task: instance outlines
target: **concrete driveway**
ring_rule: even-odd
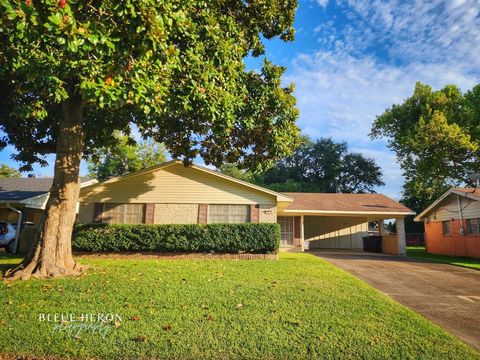
[[[310,252],[345,270],[391,297],[406,306],[421,314],[480,351],[480,271],[448,265],[386,255],[360,252],[334,250],[330,251],[323,250]]]

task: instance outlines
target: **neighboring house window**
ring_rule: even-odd
[[[104,223],[119,224],[139,224],[144,223],[145,204],[128,204],[108,203],[104,203],[104,210],[102,220]]]
[[[470,234],[480,234],[480,219],[476,218],[478,219],[467,219],[467,233]]]
[[[442,223],[443,235],[447,235],[451,234],[451,222],[449,221],[443,221]]]
[[[208,223],[245,223],[250,222],[250,205],[218,205],[214,204],[208,206]]]

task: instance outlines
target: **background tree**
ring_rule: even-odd
[[[303,135],[301,145],[290,155],[280,160],[269,170],[259,173],[253,173],[239,170],[233,165],[221,167],[221,171],[229,175],[267,187],[277,191],[294,192],[333,192],[356,193],[369,193],[374,192],[374,187],[384,185],[381,180],[382,174],[381,170],[373,158],[366,157],[362,154],[349,152],[346,142],[335,142],[331,139],[319,139],[314,141]]]
[[[17,278],[41,277],[78,274],[80,269],[71,255],[71,237],[79,191],[79,168],[82,157],[89,157],[98,147],[110,147],[116,140],[114,135],[117,130],[128,136],[131,123],[135,124],[142,136],[164,144],[174,158],[183,158],[186,166],[197,156],[202,156],[206,163],[218,166],[225,161],[239,163],[242,167],[253,168],[266,165],[290,152],[298,142],[297,115],[292,85],[283,89],[280,82],[284,69],[265,60],[260,72],[246,72],[244,58],[249,55],[258,56],[264,53],[262,38],[270,39],[278,36],[283,40],[293,40],[293,23],[297,0],[223,1],[184,0],[103,1],[49,0],[0,0],[0,127],[5,135],[1,145],[12,144],[17,150],[15,159],[25,164],[25,170],[34,162],[45,164],[44,154],[56,153],[54,179],[46,209],[46,215],[38,233],[35,247],[18,268],[8,272],[6,277]]]
[[[11,167],[6,164],[1,164],[0,167],[0,178],[19,178],[21,177],[21,173],[16,169]]]
[[[88,162],[89,176],[97,179],[101,181],[113,177],[121,176],[131,172],[136,172],[151,166],[157,165],[166,161],[167,157],[166,151],[164,146],[151,140],[142,140],[132,143],[129,137],[120,134],[117,136],[118,142],[110,147],[100,148],[92,158]]]
[[[468,173],[480,171],[480,86],[478,85],[464,94],[454,85],[449,85],[439,91],[434,91],[428,86],[417,82],[413,95],[401,104],[396,104],[377,117],[373,125],[371,134],[372,138],[387,138],[389,147],[395,152],[405,176],[405,183],[403,187],[403,203],[418,212],[423,210],[450,187],[465,184]]]

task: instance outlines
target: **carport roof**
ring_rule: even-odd
[[[19,202],[37,196],[49,193],[54,178],[0,178],[0,203]],[[82,185],[94,182],[93,180],[81,176]]]
[[[356,194],[334,193],[295,193],[289,192],[284,194],[293,198],[294,200],[284,212],[301,213],[308,213],[357,214],[374,215],[378,214],[407,215],[414,215],[415,213],[410,209],[390,198],[382,194]]]
[[[2,178],[0,181],[0,201],[17,201],[22,200],[43,194],[48,193],[52,184],[52,178]]]

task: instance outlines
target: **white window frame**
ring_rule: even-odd
[[[466,220],[467,224],[467,234],[470,235],[479,235],[480,233],[480,218],[474,218],[472,219],[468,219]],[[476,227],[475,231],[472,232],[470,228],[474,226]],[[472,226],[471,222],[474,222],[472,221],[476,221],[476,224]]]
[[[448,221],[442,221],[442,234],[445,235],[452,235],[452,224],[450,220],[446,220]],[[446,228],[445,226],[447,223],[448,231],[449,232],[445,232]]]
[[[218,223],[251,223],[250,209],[250,205],[236,204],[209,204],[207,211],[207,223],[211,224]],[[235,210],[239,211],[236,213],[233,211]]]
[[[145,204],[135,203],[104,203],[104,207],[102,217],[102,222],[112,224],[141,224],[145,223]],[[107,213],[112,212],[120,218],[119,221],[112,221],[108,219],[109,215]],[[138,215],[142,218],[140,222],[134,222],[130,221],[132,215]],[[141,208],[141,213],[136,213],[138,212],[132,210],[132,207]],[[115,209],[117,211],[111,211]]]

